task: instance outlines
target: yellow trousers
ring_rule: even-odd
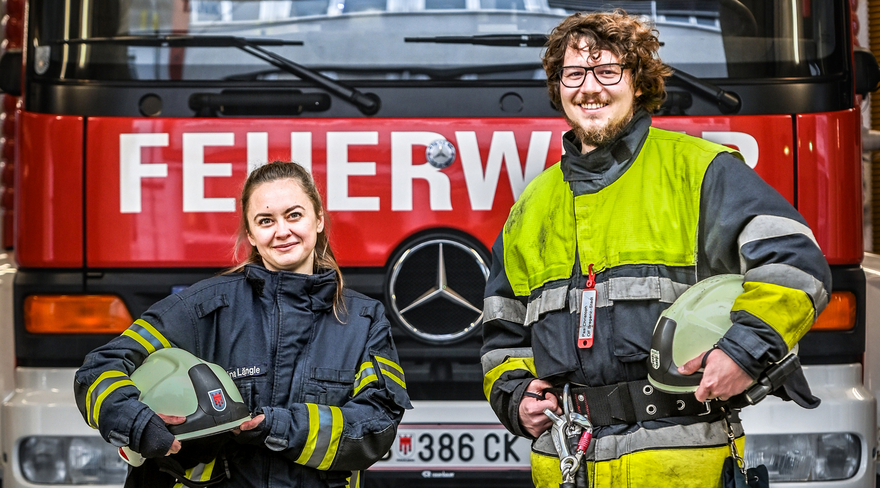
[[[700,423],[684,426],[671,426],[654,429],[641,428],[631,433],[594,438],[585,456],[589,488],[690,488],[720,488],[723,461],[731,455],[724,421]],[[544,449],[543,454],[536,446],[547,445],[547,439],[539,439],[532,448],[531,461],[533,482],[537,488],[558,488],[562,480],[559,457]],[[738,453],[743,454],[744,438],[740,424],[733,423]]]

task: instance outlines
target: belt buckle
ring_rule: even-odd
[[[697,416],[704,416],[710,414],[712,409],[711,408],[710,401],[712,400],[707,400],[701,403],[705,404],[706,410],[707,411],[697,414]]]

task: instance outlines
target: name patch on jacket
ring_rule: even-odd
[[[261,364],[237,367],[227,371],[231,379],[238,379],[247,377],[263,375],[267,373],[268,368],[265,362]]]

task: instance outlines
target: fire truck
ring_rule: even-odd
[[[127,470],[116,451],[83,422],[73,400],[73,374],[87,352],[121,333],[151,304],[233,264],[237,213],[235,199],[249,170],[270,160],[292,160],[312,170],[330,215],[330,237],[349,287],[384,301],[415,408],[407,412],[392,450],[365,475],[369,486],[530,486],[528,441],[505,432],[482,395],[480,363],[482,296],[491,257],[488,251],[516,198],[532,178],[560,159],[565,122],[549,101],[540,56],[548,32],[570,13],[621,7],[654,23],[662,45],[659,56],[675,70],[654,125],[729,145],[804,215],[833,270],[831,304],[800,343],[798,354],[821,407],[809,411],[771,397],[743,411],[749,464],[766,464],[773,482],[794,488],[813,486],[871,487],[875,481],[878,440],[877,417],[880,336],[880,258],[862,253],[861,101],[880,80],[873,55],[854,48],[850,2],[843,0],[666,0],[613,2],[597,0],[6,0],[0,60],[3,252],[0,256],[0,471],[4,488],[79,485],[120,486]]]

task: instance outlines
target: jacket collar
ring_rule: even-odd
[[[303,303],[308,300],[308,308],[315,311],[332,309],[333,301],[337,287],[337,273],[331,269],[320,270],[314,274],[309,275],[285,271],[271,271],[258,264],[247,264],[244,269],[245,280],[251,285],[255,295],[263,295],[264,291],[272,295],[286,296],[296,302]]]
[[[607,144],[585,154],[581,154],[581,144],[572,131],[568,131],[563,137],[564,154],[561,159],[561,167],[564,179],[569,183],[574,194],[594,193],[616,181],[632,164],[647,136],[652,120],[650,114],[643,109],[638,109],[632,118],[616,137]]]

